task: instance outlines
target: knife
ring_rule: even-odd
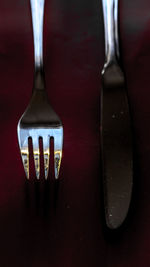
[[[105,41],[105,61],[102,73],[101,107],[101,131],[102,153],[102,169],[104,193],[105,218],[108,229],[116,229],[122,225],[127,215],[131,200],[133,180],[133,156],[132,133],[130,110],[124,74],[121,67],[120,62],[119,40],[118,35],[118,0],[102,0],[104,25]]]

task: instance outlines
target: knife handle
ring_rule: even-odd
[[[119,2],[118,1],[120,0],[114,0],[114,20],[115,36],[115,44],[117,59],[121,58],[120,57],[119,44],[119,35],[118,22],[118,18],[119,20],[118,16],[119,16],[118,12],[118,8]]]
[[[118,0],[102,0],[104,23],[105,42],[105,67],[106,67],[113,62],[117,62],[117,57],[119,57],[119,50],[118,31]]]

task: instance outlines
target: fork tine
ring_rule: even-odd
[[[29,179],[29,153],[28,140],[29,134],[28,136],[28,131],[26,130],[22,130],[22,132],[20,132],[20,120],[17,127],[17,131],[19,144],[21,155],[22,160],[25,172],[27,179]]]
[[[35,166],[35,170],[37,179],[39,179],[40,175],[40,153],[39,144],[39,140],[38,136],[34,136],[32,139],[33,149],[34,162]]]
[[[47,179],[48,175],[49,168],[49,164],[50,150],[49,145],[50,145],[49,141],[50,143],[50,138],[48,137],[46,138],[45,136],[43,139],[43,147],[44,161],[44,165],[45,179]]]
[[[55,175],[55,179],[58,179],[59,175],[60,168],[62,156],[62,152],[63,140],[63,129],[62,127],[58,129],[55,129],[54,131],[54,135],[53,133],[54,141],[54,167]]]
[[[23,146],[20,147],[21,155],[24,168],[27,179],[29,179],[29,151],[28,144],[28,140],[27,138],[24,142]]]
[[[59,175],[60,168],[62,155],[62,150],[54,150],[54,165],[55,175],[55,179],[58,179]]]

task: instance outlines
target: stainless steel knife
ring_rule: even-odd
[[[105,61],[102,73],[101,109],[101,130],[102,152],[102,166],[104,190],[104,201],[106,223],[109,228],[114,229],[118,228],[124,221],[127,215],[131,199],[133,179],[133,153],[130,111],[126,86],[124,74],[120,65],[120,59],[118,25],[118,0],[102,0],[104,24],[105,42]]]

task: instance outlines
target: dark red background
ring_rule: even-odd
[[[150,266],[150,66],[150,0],[120,0],[120,33],[123,61],[132,113],[134,128],[135,152],[135,170],[133,200],[128,218],[120,230],[113,233],[107,230],[104,223],[102,191],[100,169],[100,96],[101,80],[100,73],[103,66],[104,56],[103,22],[101,5],[100,1],[78,0],[74,1],[58,0],[46,1],[45,10],[44,45],[44,58],[47,90],[52,105],[61,118],[64,126],[64,150],[59,185],[51,178],[47,184],[41,180],[38,184],[32,179],[28,184],[25,178],[17,141],[17,124],[29,101],[32,92],[33,76],[33,43],[29,0],[2,0],[0,4],[0,120],[1,126],[0,133],[1,147],[0,160],[0,267],[7,267],[12,266],[45,267],[49,266],[56,267],[96,267],[100,266],[105,267],[145,267]]]

